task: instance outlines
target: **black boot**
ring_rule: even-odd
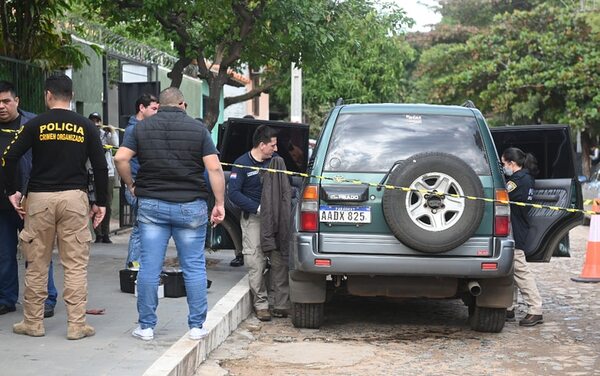
[[[244,264],[244,260],[243,255],[238,255],[230,262],[230,266],[235,267],[243,266]]]

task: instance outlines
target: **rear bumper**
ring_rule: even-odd
[[[361,254],[336,253],[332,252],[324,253],[319,253],[318,233],[297,233],[293,235],[290,263],[290,269],[312,274],[369,275],[449,277],[464,278],[496,278],[509,275],[512,271],[514,251],[514,241],[510,239],[499,238],[492,241],[494,249],[491,257],[452,257],[441,255],[422,254],[418,255]],[[315,266],[315,259],[327,259],[331,261],[331,266]],[[498,267],[494,270],[482,270],[482,263],[496,263]]]

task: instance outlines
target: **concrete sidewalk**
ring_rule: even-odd
[[[133,338],[130,333],[137,325],[136,299],[134,295],[120,292],[118,271],[123,268],[127,252],[128,233],[112,236],[113,244],[92,244],[88,280],[89,284],[88,309],[106,309],[105,315],[88,315],[88,321],[96,330],[96,336],[77,341],[67,341],[66,336],[66,312],[62,300],[63,274],[58,255],[54,254],[56,284],[59,291],[59,298],[54,317],[45,319],[46,337],[34,338],[12,333],[12,325],[22,319],[22,307],[18,303],[16,312],[0,316],[0,352],[2,356],[2,370],[0,374],[25,375],[141,375],[187,332],[187,304],[185,298],[164,298],[159,301],[158,315],[159,321],[155,331],[155,340],[146,342]],[[230,250],[207,254],[208,265],[208,276],[213,282],[208,294],[209,310],[233,287],[246,275],[246,267],[234,268],[228,265],[233,256]],[[24,262],[20,260],[21,297],[23,288]],[[175,248],[171,244],[167,256],[175,256]],[[217,315],[210,312],[208,320]]]

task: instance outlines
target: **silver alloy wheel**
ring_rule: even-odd
[[[406,206],[409,217],[415,224],[425,230],[434,232],[441,231],[451,228],[461,217],[465,209],[465,198],[460,198],[452,197],[447,194],[456,194],[464,196],[463,190],[458,182],[452,177],[446,174],[438,172],[430,172],[420,176],[411,183],[410,188],[416,190],[409,192],[406,196]],[[426,193],[420,191],[435,191],[435,193]]]

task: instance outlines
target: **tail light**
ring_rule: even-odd
[[[306,185],[303,191],[301,204],[300,205],[300,231],[309,232],[316,232],[318,229],[319,220],[318,216],[319,210],[318,204],[319,200],[318,185]]]
[[[508,193],[505,189],[498,189],[495,193],[494,215],[495,213],[494,221],[494,232],[495,236],[508,236],[510,233],[510,207],[508,203],[509,200]]]

